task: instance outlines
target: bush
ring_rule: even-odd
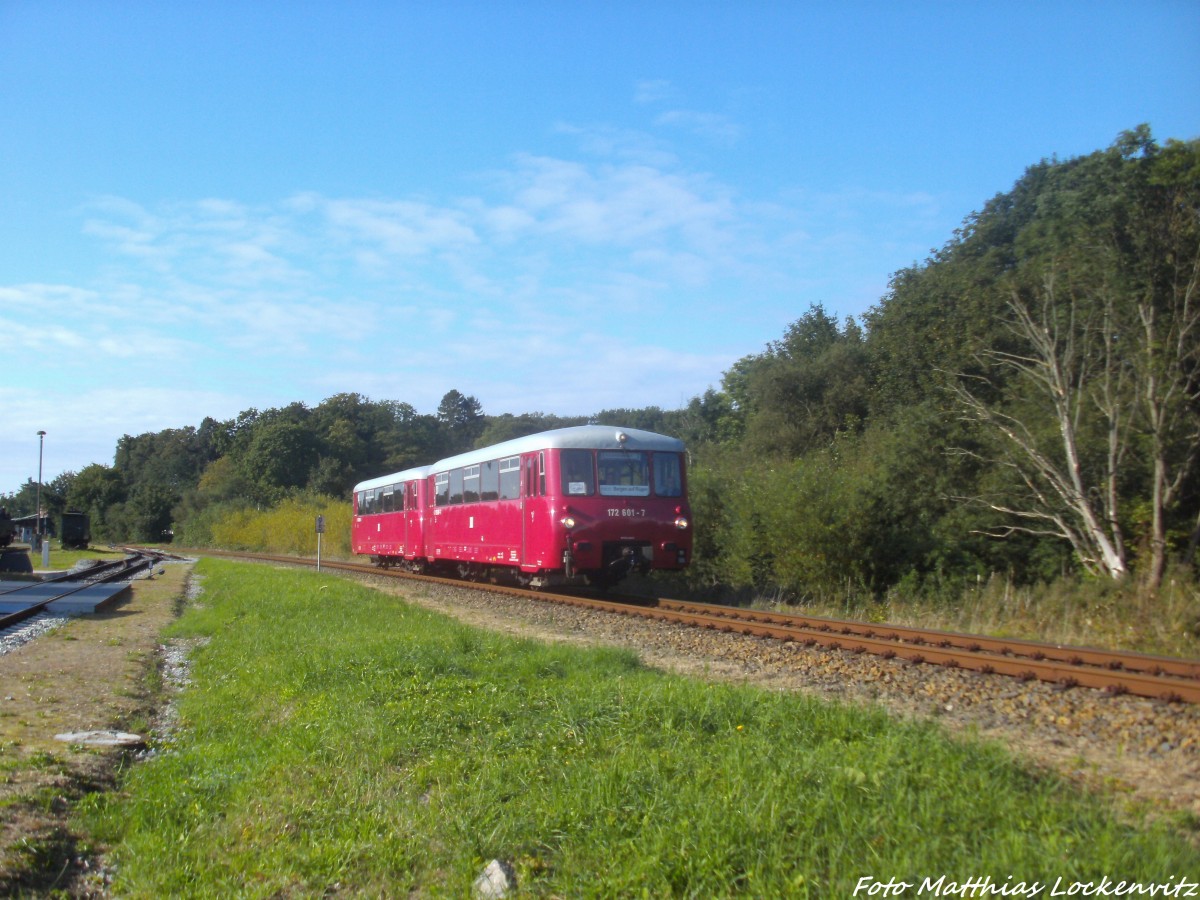
[[[320,496],[294,495],[271,509],[223,508],[215,520],[207,524],[213,545],[229,549],[309,556],[315,555],[317,546],[315,523],[318,516],[324,516],[325,528],[322,543],[322,553],[332,556],[351,556],[350,530],[351,524],[350,505],[346,499]]]

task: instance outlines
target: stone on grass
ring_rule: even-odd
[[[64,733],[54,735],[56,740],[74,744],[97,746],[139,747],[145,745],[145,739],[141,736],[136,734],[105,730],[95,730],[91,731]]]
[[[475,896],[484,900],[498,900],[503,897],[516,886],[515,873],[509,864],[495,859],[488,864],[483,873],[474,883]]]

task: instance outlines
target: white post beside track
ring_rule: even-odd
[[[324,516],[318,515],[316,519],[317,549],[317,563],[316,568],[319,573],[321,566],[321,550],[322,538],[325,528]]]

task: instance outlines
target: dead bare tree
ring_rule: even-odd
[[[987,375],[959,376],[953,387],[967,417],[985,425],[1001,438],[996,462],[1010,470],[1023,489],[1018,497],[971,497],[1010,520],[988,533],[1001,538],[1018,532],[1067,539],[1084,569],[1119,580],[1129,573],[1118,503],[1118,472],[1128,447],[1128,369],[1120,361],[1113,323],[1114,305],[1109,295],[1102,304],[1082,303],[1075,289],[1059,286],[1060,275],[1050,268],[1035,289],[1014,287],[1008,300],[1009,327],[1020,350],[989,349],[978,355],[984,369],[1007,375],[1016,386],[1008,395],[1022,398],[1024,404],[983,399],[984,393],[1000,393]],[[1084,453],[1082,441],[1103,429],[1105,453]]]
[[[1013,522],[992,532],[1051,534],[1069,541],[1084,568],[1119,580],[1129,572],[1131,545],[1136,548],[1138,569],[1150,591],[1160,587],[1169,561],[1172,528],[1193,529],[1184,559],[1193,565],[1200,538],[1200,517],[1180,503],[1197,495],[1200,442],[1200,141],[1155,143],[1146,126],[1124,133],[1110,149],[1054,171],[1054,187],[1044,190],[1037,224],[1029,226],[1020,260],[1009,273],[1008,326],[1013,342],[1006,349],[991,348],[977,355],[983,375],[957,377],[955,391],[965,414],[1001,440],[996,462],[1009,468],[1023,488],[1002,499],[975,497]]]

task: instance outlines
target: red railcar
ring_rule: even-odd
[[[352,528],[352,549],[355,554],[370,555],[379,565],[406,565],[415,569],[423,568],[425,559],[425,538],[426,498],[428,467],[420,467],[362,482],[354,489],[354,514]]]
[[[355,487],[354,552],[372,555],[379,563],[450,569],[465,577],[512,576],[517,582],[538,586],[575,581],[611,585],[633,571],[682,569],[691,561],[692,537],[686,487],[686,461],[681,440],[637,429],[592,425],[544,432],[441,460],[430,466],[371,480]],[[403,509],[396,502],[397,491],[405,498]]]

